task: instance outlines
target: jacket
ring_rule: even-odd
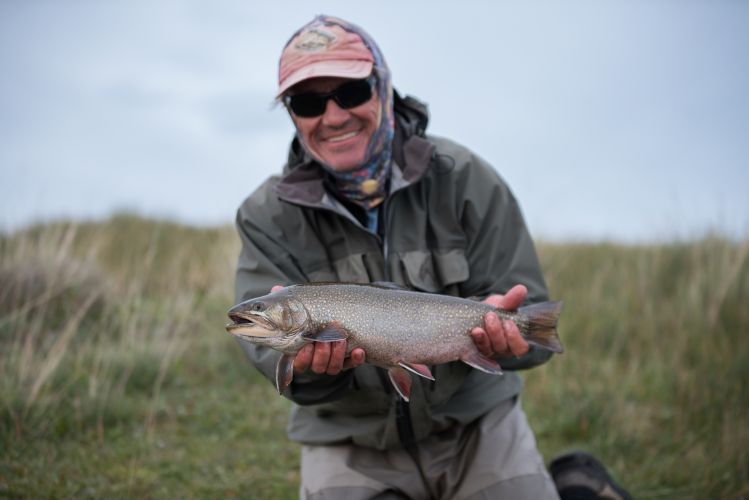
[[[547,292],[533,243],[513,193],[490,165],[463,146],[449,140],[425,134],[428,117],[426,106],[411,97],[395,97],[396,127],[389,195],[380,210],[380,234],[372,234],[331,191],[322,168],[304,153],[297,140],[293,141],[283,176],[272,176],[244,201],[238,210],[236,224],[242,245],[236,272],[236,301],[268,294],[271,286],[316,281],[372,282],[391,281],[422,291],[467,297],[503,293],[519,282],[528,288],[528,303],[547,300]],[[510,370],[528,368],[545,362],[551,354],[533,348],[520,359],[499,360],[506,373],[498,377],[477,371],[459,361],[433,367],[434,382],[414,377],[410,404],[405,408],[392,388],[384,370],[367,364],[334,376],[307,373],[296,376],[284,395],[293,401],[287,432],[291,440],[313,444],[353,443],[378,449],[402,447],[405,439],[416,441],[455,425],[468,424],[521,391],[521,378]],[[272,382],[280,353],[240,341],[253,364]],[[409,436],[404,437],[404,417]]]

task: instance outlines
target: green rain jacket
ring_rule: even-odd
[[[380,209],[380,236],[368,231],[330,191],[322,170],[294,140],[283,176],[271,177],[243,202],[238,211],[236,223],[242,246],[236,273],[236,301],[268,294],[273,285],[317,281],[371,282],[388,280],[420,291],[470,297],[505,292],[518,283],[528,287],[528,303],[547,300],[547,293],[534,246],[514,196],[492,167],[466,148],[448,140],[424,134],[428,118],[426,106],[412,98],[395,95],[396,129],[389,196]],[[287,430],[291,440],[312,444],[353,443],[378,449],[389,449],[403,446],[403,407],[384,370],[367,364],[334,376],[307,373],[296,376],[284,395],[294,402]],[[468,424],[521,391],[522,381],[512,370],[530,368],[549,359],[549,352],[533,349],[523,358],[501,361],[505,374],[498,376],[488,375],[458,361],[433,367],[434,382],[415,376],[405,419],[410,420],[410,440],[416,441],[459,424]],[[254,365],[273,382],[279,352],[239,341]]]

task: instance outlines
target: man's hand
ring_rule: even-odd
[[[314,373],[321,374],[336,375],[345,370],[359,366],[364,363],[365,357],[365,353],[363,349],[357,348],[352,351],[350,357],[346,357],[347,343],[346,339],[332,342],[313,342],[304,346],[298,353],[294,361],[294,367],[295,373],[302,373],[311,369]]]
[[[488,357],[495,354],[501,357],[521,356],[527,353],[530,345],[522,337],[515,323],[509,320],[501,320],[496,313],[490,312],[485,315],[483,328],[477,327],[471,331],[471,336],[480,353]],[[523,303],[527,295],[527,288],[522,285],[516,285],[504,295],[492,295],[486,298],[483,302],[498,308],[509,310],[515,310]]]
[[[313,342],[304,346],[297,354],[294,360],[294,372],[299,374],[311,369],[314,373],[320,374],[337,375],[342,371],[359,366],[365,362],[365,351],[360,348],[355,348],[351,353],[349,357],[346,356],[347,348],[347,341],[345,340],[330,342]],[[272,288],[270,292],[276,292],[284,287],[277,285]]]

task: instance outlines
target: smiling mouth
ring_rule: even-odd
[[[328,142],[340,142],[356,136],[359,132],[360,131],[356,130],[339,135],[330,137],[325,140]]]

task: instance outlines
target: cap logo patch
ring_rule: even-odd
[[[323,50],[325,49],[336,40],[335,35],[329,31],[318,29],[320,28],[313,28],[302,35],[295,45],[298,50],[311,52]]]

